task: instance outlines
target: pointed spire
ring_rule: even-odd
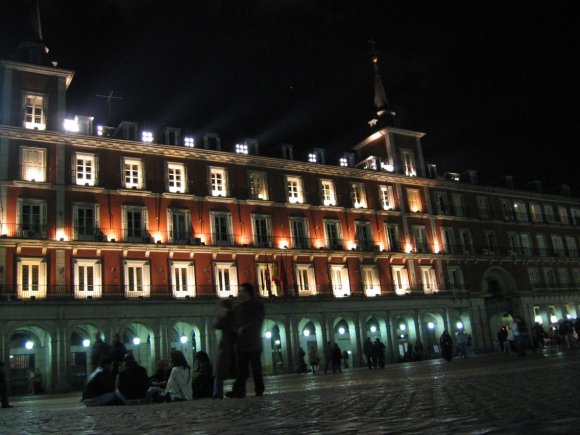
[[[388,107],[389,104],[388,101],[379,71],[378,64],[378,53],[375,48],[375,41],[371,39],[369,42],[371,49],[370,53],[373,64],[374,72],[374,88],[375,92],[374,97],[374,102],[377,109],[382,109]]]
[[[40,41],[43,41],[42,28],[41,24],[40,7],[39,0],[36,0],[36,6],[33,12],[33,16],[32,18],[33,22],[32,24],[35,31]]]

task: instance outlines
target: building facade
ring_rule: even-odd
[[[403,359],[408,344],[422,343],[424,357],[438,355],[438,339],[443,330],[471,333],[476,351],[492,350],[498,329],[516,313],[547,326],[560,319],[580,315],[580,261],[578,256],[580,201],[563,191],[560,196],[512,187],[479,185],[475,171],[438,176],[434,167],[423,162],[421,133],[390,126],[379,127],[350,152],[333,156],[314,148],[303,161],[294,158],[291,145],[282,145],[264,155],[253,139],[226,148],[216,134],[188,135],[176,127],[157,131],[141,130],[137,123],[123,122],[116,128],[94,125],[92,117],[66,118],[66,92],[74,73],[30,60],[0,60],[0,357],[7,362],[14,393],[26,390],[28,369],[39,368],[49,391],[61,391],[81,387],[87,374],[88,355],[95,332],[102,331],[106,341],[118,330],[126,346],[149,371],[174,348],[183,350],[190,362],[197,349],[213,355],[219,337],[212,327],[219,298],[236,297],[239,283],[254,282],[266,305],[263,360],[267,373],[293,372],[299,346],[321,350],[327,341],[336,341],[356,366],[362,362],[362,344],[367,337],[379,338],[386,344],[388,361]]]

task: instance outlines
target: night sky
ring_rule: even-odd
[[[72,1],[40,0],[44,39],[59,66],[77,71],[69,92],[67,113],[96,116],[96,123],[107,123],[107,109],[104,100],[95,96],[111,92],[124,99],[113,101],[111,126],[122,120],[136,121],[153,128],[171,126],[199,133],[206,131],[220,133],[225,150],[246,137],[258,138],[261,148],[287,142],[302,150],[315,147],[347,150],[370,133],[367,123],[373,113],[373,76],[368,40],[373,38],[380,53],[381,73],[389,102],[399,115],[402,127],[427,133],[423,141],[426,162],[437,163],[440,172],[476,169],[481,180],[491,183],[501,175],[513,175],[518,187],[534,179],[543,180],[545,192],[561,182],[571,185],[576,195],[580,193],[576,148],[580,137],[580,114],[576,104],[580,98],[579,37],[574,2],[484,1],[480,2],[331,0],[228,0],[183,1],[125,0]],[[30,0],[5,1],[0,8],[0,55],[5,55],[26,18]]]

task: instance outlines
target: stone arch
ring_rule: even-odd
[[[284,320],[280,317],[276,317],[268,317],[264,320],[262,328],[263,346],[263,355],[262,353],[264,372],[268,373],[277,374],[284,372],[284,355],[287,354],[288,342],[288,338]]]
[[[71,357],[67,369],[68,380],[72,388],[76,390],[82,389],[86,381],[88,375],[92,369],[91,353],[91,347],[95,340],[95,335],[102,330],[93,323],[77,323],[70,326],[68,335],[69,341],[69,353]]]
[[[332,322],[333,328],[334,341],[338,344],[342,352],[347,352],[349,356],[350,364],[358,360],[359,356],[358,353],[357,332],[357,326],[353,320],[354,319],[344,316],[336,316]]]
[[[393,328],[394,338],[394,344],[396,347],[395,354],[398,354],[399,359],[404,360],[407,353],[408,346],[410,343],[413,347],[417,339],[417,332],[415,326],[414,316],[408,312],[395,312],[392,317],[394,324]]]
[[[436,311],[426,311],[421,314],[420,323],[422,327],[421,335],[422,337],[422,344],[423,350],[419,349],[416,342],[415,351],[421,359],[424,357],[429,358],[435,356],[440,352],[439,347],[439,339],[441,335],[446,328],[445,323],[445,317],[443,313]]]
[[[492,297],[507,297],[518,292],[518,287],[514,279],[507,270],[499,266],[491,266],[483,273],[480,285],[481,291],[485,294]]]
[[[301,318],[298,324],[298,345],[302,347],[305,353],[308,354],[308,350],[313,346],[316,348],[319,354],[323,351],[322,326],[320,319],[316,316],[311,316]],[[295,352],[299,352],[297,348]]]
[[[152,328],[140,322],[128,322],[119,328],[120,337],[128,352],[132,352],[139,363],[146,368],[149,373],[153,373],[155,369],[157,356],[155,353],[155,335]]]
[[[499,266],[492,266],[487,269],[482,276],[481,284],[481,290],[485,298],[485,303],[486,317],[488,320],[487,326],[492,343],[497,339],[496,335],[503,323],[504,319],[511,319],[512,316],[519,311],[516,295],[518,291],[517,283],[507,270]]]
[[[168,329],[167,338],[170,350],[180,350],[184,355],[190,367],[194,367],[195,353],[201,350],[208,351],[202,348],[202,344],[201,340],[202,334],[202,330],[196,322],[181,320],[175,320]]]

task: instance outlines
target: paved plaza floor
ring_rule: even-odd
[[[455,359],[450,363],[440,360],[392,365],[376,370],[361,368],[345,370],[339,374],[325,373],[275,376],[266,379],[266,392],[263,397],[217,400],[206,399],[187,402],[115,407],[87,408],[80,403],[78,394],[55,396],[14,398],[14,408],[0,410],[0,434],[190,434],[282,434],[315,433],[349,434],[356,433],[499,433],[522,434],[580,433],[579,401],[580,385],[580,353],[552,351],[542,355],[521,357],[504,354],[481,355],[468,360]],[[247,390],[252,391],[251,379]]]

